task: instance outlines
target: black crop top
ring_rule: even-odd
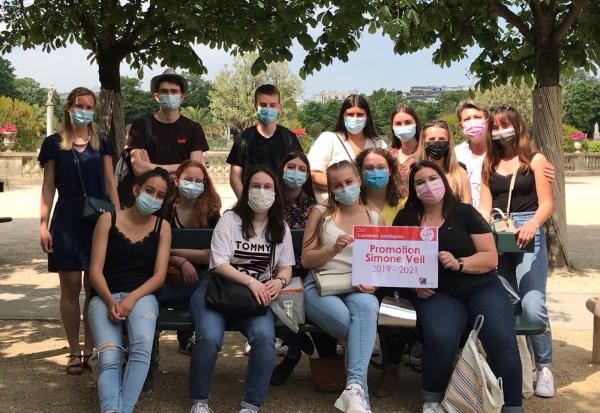
[[[111,294],[120,293],[129,293],[137,289],[153,276],[163,218],[157,218],[154,229],[150,232],[140,241],[133,243],[116,227],[116,213],[111,211],[111,226],[109,232],[103,273],[108,287]],[[93,288],[91,292],[92,297],[98,295]]]
[[[510,212],[532,212],[538,210],[538,198],[536,188],[534,172],[531,169],[526,172],[518,172],[516,178],[511,200]],[[508,201],[508,195],[512,178],[512,174],[507,176],[501,175],[494,171],[488,183],[493,200],[492,208],[498,208],[505,212],[507,211]],[[531,159],[537,154],[533,153]]]

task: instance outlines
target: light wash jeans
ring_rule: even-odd
[[[498,272],[501,280],[513,304],[520,302],[524,315],[535,318],[545,323],[548,330],[543,334],[528,337],[532,347],[537,368],[552,367],[553,363],[552,350],[552,337],[546,301],[546,288],[548,269],[548,261],[545,234],[543,228],[540,227],[534,237],[535,248],[533,253],[502,253],[499,257]],[[516,228],[521,227],[534,216],[534,212],[510,213]]]
[[[333,337],[347,342],[346,360],[347,376],[346,385],[355,384],[362,386],[368,404],[369,398],[367,383],[367,375],[370,358],[374,347],[376,336],[379,305],[378,299],[374,295],[356,292],[342,295],[320,296],[317,289],[313,275],[309,273],[304,282],[305,302],[305,309],[307,318]]]
[[[132,413],[145,381],[148,371],[158,312],[158,305],[155,296],[151,294],[140,298],[124,322],[114,323],[108,318],[108,308],[100,296],[95,296],[90,300],[88,315],[95,346],[98,350],[99,373],[98,380],[98,390],[101,412],[113,411],[120,413]],[[129,342],[128,353],[129,353],[125,371],[121,375],[125,349],[122,345],[122,336],[124,332],[127,336]],[[126,297],[129,293],[117,293],[112,296],[119,302]]]
[[[190,302],[190,311],[196,332],[196,338],[191,357],[189,372],[189,386],[192,403],[201,403],[208,404],[210,386],[214,373],[218,354],[223,344],[225,328],[229,325],[238,330],[247,338],[251,347],[246,374],[244,399],[241,404],[242,408],[258,411],[266,396],[276,356],[274,321],[274,316],[271,309],[267,308],[267,315],[234,319],[207,307],[205,299],[207,286],[210,277],[206,277],[200,284],[194,293]]]

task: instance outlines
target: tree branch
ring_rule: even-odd
[[[570,9],[568,13],[563,20],[554,31],[552,38],[554,44],[558,45],[566,35],[567,31],[575,21],[583,9],[589,4],[589,0],[580,0],[578,4]]]
[[[134,43],[138,40],[141,33],[150,23],[155,12],[156,8],[156,4],[153,2],[151,2],[142,20],[131,32],[127,38],[124,37],[124,41],[122,43],[122,47],[125,49],[129,49],[133,48]],[[157,32],[153,34],[156,35]]]
[[[529,43],[534,44],[534,37],[530,29],[523,21],[520,17],[513,12],[499,0],[491,0],[490,4],[493,9],[496,13],[502,17],[510,24],[516,27],[523,36]]]
[[[96,34],[87,14],[78,12],[80,22],[82,26],[84,33],[91,48],[93,53],[96,54],[97,50],[98,50],[97,45],[98,38],[97,38]]]

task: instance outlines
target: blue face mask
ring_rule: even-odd
[[[334,195],[336,200],[341,203],[346,205],[350,205],[354,204],[357,200],[360,194],[360,188],[356,183],[345,188],[334,191]]]
[[[366,124],[366,118],[351,118],[347,117],[346,119],[345,117],[345,126],[348,131],[353,134],[357,134],[361,132],[364,128]]]
[[[146,193],[142,192],[136,199],[135,203],[138,210],[142,215],[148,215],[152,214],[160,209],[162,205],[162,201],[156,199],[152,197]]]
[[[305,183],[307,178],[307,174],[303,172],[296,170],[288,170],[290,169],[284,171],[283,176],[283,180],[286,186],[291,189],[296,189],[300,187]]]
[[[204,183],[200,183],[192,182],[184,180],[179,181],[179,185],[178,189],[182,197],[188,200],[192,200],[197,198],[199,196],[204,192]]]
[[[179,108],[181,101],[181,95],[177,94],[178,95],[159,95],[159,105],[164,109],[170,112]]]
[[[402,141],[406,141],[404,142],[411,140],[416,134],[416,125],[404,125],[406,126],[402,126],[394,127],[393,129],[394,135],[400,139]]]
[[[389,180],[389,170],[374,170],[372,171],[366,171],[362,173],[364,178],[365,184],[369,189],[377,191],[383,188],[388,184]]]
[[[278,114],[278,110],[269,108],[260,107],[259,109],[258,107],[257,113],[259,118],[263,123],[268,124],[272,123],[277,118]]]
[[[87,125],[92,122],[94,113],[92,112],[76,108],[73,108],[71,112],[71,118],[73,122],[76,127],[82,127]]]

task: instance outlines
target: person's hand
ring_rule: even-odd
[[[283,288],[283,285],[280,279],[272,279],[263,284],[265,285],[270,298],[273,300],[278,297],[282,288]]]
[[[198,284],[199,281],[196,269],[189,261],[185,260],[181,265],[180,268],[181,268],[185,284]]]
[[[52,237],[49,231],[47,230],[42,230],[40,234],[40,243],[42,248],[45,253],[53,253],[53,242]]]
[[[369,286],[362,284],[358,284],[356,287],[359,292],[364,293],[371,294],[375,293],[376,290],[377,292],[378,287]]]
[[[124,319],[131,313],[135,304],[136,300],[135,300],[130,296],[132,295],[127,295],[119,304],[118,311],[118,315]]]
[[[258,303],[266,306],[270,304],[271,298],[267,289],[266,285],[262,283],[255,279],[255,280],[251,282],[246,286],[250,289]]]
[[[108,316],[110,320],[114,323],[118,323],[124,321],[126,317],[121,317],[119,314],[119,302],[113,299],[113,300],[109,302],[107,306],[108,308]]]
[[[548,163],[545,167],[543,172],[545,177],[546,177],[550,184],[552,184],[554,182],[555,178],[555,170],[554,166],[550,163]]]
[[[446,251],[440,251],[438,254],[438,258],[439,260],[446,269],[450,269],[454,271],[458,271],[460,267],[460,266],[456,258],[450,253]]]
[[[422,299],[426,299],[435,294],[435,291],[433,289],[427,288],[417,288],[416,290],[418,298]]]
[[[533,239],[536,233],[538,228],[534,222],[528,221],[523,226],[516,229],[514,233],[518,235],[517,246],[522,249]]]
[[[150,163],[150,161],[148,153],[146,149],[141,149],[140,152],[140,157],[141,161]]]
[[[336,255],[342,252],[343,249],[354,241],[353,237],[344,234],[339,236],[338,237],[336,241],[336,242],[332,248]]]

